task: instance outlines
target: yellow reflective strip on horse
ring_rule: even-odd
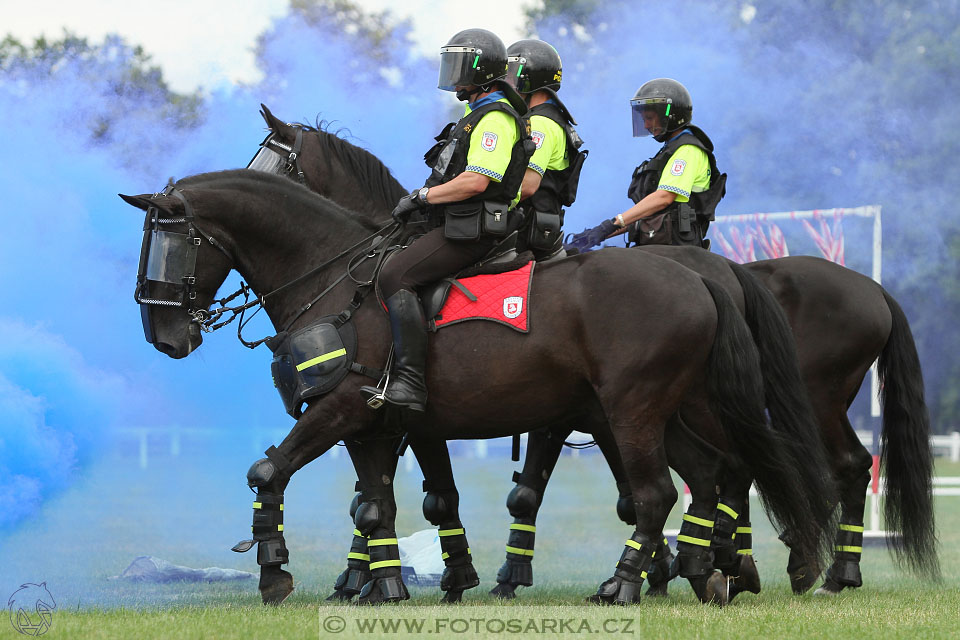
[[[510,529],[513,530],[527,531],[528,532],[535,533],[536,529],[535,525],[515,524],[510,524]]]
[[[346,352],[345,348],[341,348],[341,349],[321,355],[306,361],[296,366],[296,370],[299,372],[305,369],[338,357],[345,356]]]
[[[445,561],[446,560],[449,558],[449,553],[445,552],[443,552],[441,556],[441,559]]]
[[[280,511],[284,511],[284,505],[285,504],[281,503],[279,509]]]
[[[841,552],[858,553],[862,553],[862,546],[851,546],[837,545],[835,548],[836,551]]]
[[[357,552],[349,552],[348,555],[348,559],[354,559],[366,561],[370,560],[370,554],[355,553]]]
[[[445,537],[457,535],[465,535],[465,531],[462,527],[457,529],[438,530],[438,535],[441,537]]]
[[[735,533],[738,534],[752,534],[752,527],[738,527]]]
[[[714,521],[710,521],[705,519],[694,516],[687,514],[683,514],[683,520],[702,526],[712,528],[714,525]]]
[[[390,538],[388,539],[369,539],[367,543],[369,547],[370,546],[377,546],[394,545],[398,544],[398,538]]]
[[[717,505],[718,510],[722,511],[731,516],[735,521],[739,517],[737,512],[727,505],[721,502]]]
[[[641,572],[641,579],[644,580],[647,578],[648,573],[646,571],[642,571],[644,572]]]
[[[635,549],[640,550],[642,547],[641,543],[639,543],[631,539],[627,539],[629,540],[626,540],[625,545],[631,547]]]
[[[354,529],[353,534],[354,535],[360,537],[365,537],[358,529]]]
[[[385,561],[372,562],[369,566],[370,570],[374,570],[379,568],[388,567],[400,567],[401,565],[400,560],[383,560]]]
[[[684,542],[700,546],[709,547],[710,545],[710,540],[694,538],[690,536],[682,535],[677,535],[677,542]]]
[[[518,555],[530,556],[533,557],[535,551],[531,549],[525,549],[514,547],[507,545],[505,550],[509,553],[512,553]]]
[[[838,528],[843,531],[847,531],[861,533],[864,531],[864,526],[852,525],[840,523]]]
[[[738,549],[737,553],[741,555],[752,555],[752,549]]]
[[[261,509],[262,507],[262,503],[258,502],[253,502],[253,508],[256,509]]]

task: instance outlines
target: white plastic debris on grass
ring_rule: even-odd
[[[406,585],[427,586],[439,586],[441,577],[445,567],[442,557],[442,553],[439,536],[436,529],[428,529],[419,531],[408,536],[398,539],[402,577]]]
[[[242,580],[257,577],[254,573],[244,571],[214,567],[197,569],[176,565],[162,559],[151,556],[139,556],[119,575],[109,579],[121,579],[139,582],[162,583],[182,581],[187,582],[212,582]]]

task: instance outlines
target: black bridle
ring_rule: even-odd
[[[210,304],[221,305],[213,309],[193,309],[191,305],[196,296],[196,257],[202,237],[225,254],[233,266],[235,260],[222,244],[196,226],[194,210],[184,195],[170,183],[157,197],[176,196],[184,205],[184,218],[160,219],[158,207],[150,207],[144,230],[144,242],[142,246],[135,299],[140,306],[146,340],[151,344],[155,344],[149,306],[185,307],[192,320],[205,332],[211,332],[229,324],[239,317],[237,335],[241,343],[252,349],[269,340],[273,335],[251,342],[242,338],[242,329],[264,305],[266,300],[320,272],[365,245],[370,245],[368,249],[351,257],[343,274],[310,301],[300,307],[279,333],[287,331],[295,321],[344,280],[349,277],[357,289],[349,308],[340,314],[347,321],[372,288],[377,274],[387,254],[399,246],[391,243],[403,226],[392,221],[316,267],[263,295],[250,300],[251,288],[243,282],[237,291]],[[182,290],[180,300],[164,300],[144,297],[152,263],[157,263],[157,267],[167,272],[174,270],[183,272],[180,278]],[[377,261],[369,280],[361,280],[354,276],[354,270],[369,258]],[[188,224],[186,234],[159,231],[159,224]],[[178,253],[167,249],[169,241],[186,243],[187,251]],[[157,234],[164,234],[161,252],[152,255],[152,249],[158,245],[152,241]],[[229,302],[242,295],[245,303],[228,307]],[[244,321],[245,311],[254,307],[259,308]],[[183,265],[159,264],[169,261],[172,256]],[[225,314],[231,314],[227,320],[219,321]],[[185,259],[180,261],[181,253],[185,254]]]
[[[260,148],[248,164],[246,168],[270,173],[296,175],[298,182],[306,187],[305,177],[299,162],[299,156],[301,151],[304,131],[302,127],[295,125],[288,125],[295,128],[297,133],[292,147],[279,140],[276,132],[271,131],[260,144]]]

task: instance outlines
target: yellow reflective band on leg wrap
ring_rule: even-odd
[[[843,524],[839,524],[839,529],[842,531],[847,531],[851,532],[860,533],[864,532],[864,526],[860,525],[861,526],[855,525]]]
[[[637,550],[641,550],[642,548],[642,544],[635,541],[631,539],[627,539],[625,543],[626,546],[631,547]]]
[[[726,504],[719,502],[717,506],[717,509],[729,515],[734,520],[738,520],[739,514]]]
[[[736,534],[752,534],[752,527],[738,527],[736,530]]]
[[[375,562],[371,562],[369,566],[371,571],[377,569],[387,567],[400,567],[402,563],[398,560],[387,560]]]
[[[368,538],[368,536],[364,536],[358,529],[354,529],[353,531],[353,535],[358,537],[367,538]]]
[[[446,560],[450,558],[450,554],[446,552],[443,552],[441,556],[442,560]],[[465,554],[470,555],[471,553],[471,549],[468,547]]]
[[[836,545],[835,550],[839,552],[858,553],[858,554],[862,553],[862,546],[854,546]]]
[[[682,519],[688,522],[705,527],[711,528],[712,529],[714,525],[714,521],[708,520],[687,514],[684,514]]]
[[[692,536],[681,535],[677,535],[677,542],[684,542],[695,545],[699,546],[710,547],[710,540],[691,537]]]
[[[751,555],[752,557],[752,549],[739,549],[738,548],[737,553],[741,555]]]
[[[370,546],[398,545],[398,538],[389,538],[387,539],[369,539],[367,543],[369,547]]]
[[[349,552],[347,558],[352,559],[360,560],[369,562],[370,558],[369,554],[358,553],[354,552]]]
[[[296,370],[299,372],[314,365],[320,364],[329,360],[346,355],[346,350],[343,348],[338,350],[321,355],[306,361],[296,366]]]
[[[465,531],[462,527],[457,529],[438,530],[438,535],[441,537],[453,536],[458,535],[465,535]]]
[[[515,523],[510,525],[509,529],[513,530],[524,531],[532,533],[536,533],[536,526],[532,525],[518,524]]]
[[[534,550],[530,549],[524,549],[507,545],[506,550],[507,553],[512,553],[517,555],[534,557]]]

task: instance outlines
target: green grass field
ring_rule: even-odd
[[[243,474],[252,457],[239,452],[212,462],[202,477],[189,460],[166,461],[142,471],[125,458],[98,466],[76,487],[44,507],[38,517],[0,541],[1,586],[12,592],[21,583],[46,581],[58,604],[47,638],[191,638],[516,637],[519,628],[536,637],[571,636],[681,638],[797,637],[948,638],[960,633],[960,497],[936,498],[944,581],[937,585],[924,583],[898,569],[883,546],[865,549],[863,560],[864,587],[830,598],[791,596],[785,570],[787,553],[762,515],[754,515],[754,550],[764,587],[760,595],[744,594],[726,609],[699,605],[685,581],[672,582],[670,596],[627,608],[582,606],[583,599],[611,574],[629,529],[614,516],[614,485],[598,456],[563,457],[559,465],[539,518],[534,587],[521,591],[518,600],[504,604],[487,595],[501,562],[509,519],[503,506],[514,464],[500,458],[455,460],[464,520],[482,583],[455,606],[438,605],[439,590],[412,588],[410,602],[371,609],[326,604],[324,600],[343,565],[352,527],[346,512],[354,481],[345,460],[323,460],[299,473],[287,493],[285,527],[297,589],[282,607],[260,606],[255,579],[234,583],[152,585],[112,580],[136,555],[153,555],[191,567],[217,566],[257,571],[254,554],[232,554],[228,547],[249,533],[250,494],[243,484]],[[398,536],[429,527],[420,514],[419,472],[398,474]],[[960,465],[939,460],[937,475],[960,476]],[[10,625],[0,622],[0,639],[22,637]],[[376,627],[377,619],[402,625],[395,633]],[[338,634],[321,628],[341,620],[346,627]],[[678,527],[680,510],[675,508],[666,526]],[[409,632],[403,625],[414,625],[425,619],[421,633]],[[109,492],[109,503],[96,500]]]

